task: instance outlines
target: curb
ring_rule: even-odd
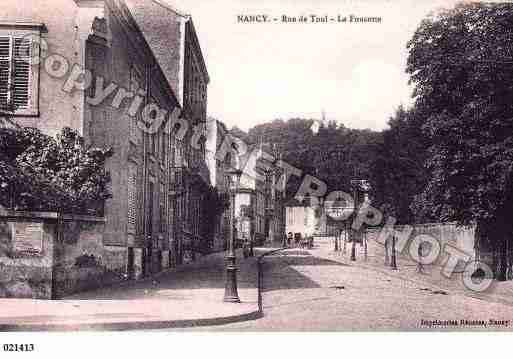
[[[173,320],[145,321],[138,321],[95,323],[83,323],[55,324],[0,324],[0,332],[12,331],[23,332],[56,331],[105,331],[109,330],[114,331],[142,330],[147,329],[160,329],[187,328],[199,326],[214,326],[259,319],[263,317],[263,313],[259,309],[251,312],[237,315],[213,318],[208,318]]]
[[[115,322],[95,322],[91,323],[85,322],[55,323],[0,323],[0,332],[29,332],[52,331],[120,331],[139,330],[162,329],[184,328],[208,326],[215,326],[259,319],[263,317],[263,310],[259,307],[251,311],[240,314],[219,317],[188,319],[150,320],[130,320]],[[148,282],[155,280],[169,272],[176,272],[187,265],[176,268],[169,268],[150,277],[119,283],[112,286],[127,286],[133,283],[140,282]]]

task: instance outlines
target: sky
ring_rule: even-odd
[[[208,114],[224,122],[230,127],[235,126],[247,130],[255,125],[279,118],[284,119],[299,117],[320,119],[324,110],[326,120],[334,120],[351,128],[386,129],[388,120],[398,106],[411,104],[411,90],[405,70],[407,55],[406,44],[423,18],[430,12],[441,7],[452,7],[456,1],[448,0],[294,0],[163,0],[192,16],[211,79],[208,91]],[[280,22],[262,23],[239,23],[236,15],[258,15],[258,13],[281,19],[282,15],[299,17],[311,15],[337,17],[337,16],[382,17],[381,23],[285,23]]]

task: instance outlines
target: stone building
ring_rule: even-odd
[[[285,216],[284,193],[280,188],[278,181],[281,173],[276,163],[279,157],[272,145],[259,143],[257,144],[246,144],[247,148],[246,153],[243,157],[242,169],[243,173],[235,202],[235,213],[237,220],[237,231],[239,239],[244,240],[252,238],[258,245],[274,241],[281,241],[285,233],[284,220]]]
[[[285,230],[287,234],[292,233],[292,235],[299,233],[303,237],[311,236],[326,237],[331,237],[339,235],[341,231],[345,230],[351,223],[347,220],[337,220],[333,210],[339,210],[346,211],[345,208],[334,207],[334,203],[321,200],[317,201],[307,197],[300,201],[293,199],[289,200],[285,205],[286,211],[286,225]],[[353,209],[351,208],[348,213],[352,213]],[[349,217],[347,214],[345,218]],[[327,212],[329,209],[330,213]]]
[[[11,117],[20,125],[35,127],[50,135],[55,135],[64,127],[75,129],[83,136],[86,144],[113,149],[115,154],[105,164],[112,177],[111,189],[113,197],[104,204],[105,223],[102,230],[103,246],[117,252],[116,272],[122,270],[130,279],[150,275],[172,265],[182,263],[184,257],[192,260],[200,248],[204,229],[202,225],[202,199],[211,184],[205,160],[204,125],[206,114],[208,74],[191,18],[157,1],[94,0],[52,0],[51,5],[45,0],[33,0],[29,2],[8,2],[0,9],[0,103],[14,102],[17,106]],[[175,128],[175,113],[180,114],[179,128]],[[178,129],[183,132],[184,136],[177,136]],[[28,53],[18,49],[32,49]]]
[[[211,185],[210,175],[205,156],[206,152],[207,88],[210,80],[192,18],[171,6],[166,2],[155,0],[129,0],[128,4],[134,16],[158,61],[182,108],[182,117],[187,120],[189,129],[183,137],[171,136],[170,180],[176,195],[169,198],[169,204],[171,227],[170,240],[177,255],[176,259],[178,263],[194,260],[197,254],[205,252],[205,237],[210,234],[205,233],[205,213],[208,209],[204,200]]]
[[[275,145],[267,143],[261,146],[263,151],[271,155],[274,160],[271,162],[265,161],[265,157],[261,159],[264,163],[260,166],[262,175],[265,180],[260,185],[262,189],[262,195],[264,203],[264,231],[266,241],[282,243],[285,235],[285,196],[286,198],[285,188],[280,182],[280,178],[284,170],[276,163],[282,160],[281,153]]]
[[[211,182],[221,194],[229,194],[227,170],[233,170],[236,166],[243,171],[238,190],[235,197],[235,230],[239,242],[253,238],[257,244],[263,244],[267,241],[281,241],[285,232],[285,222],[284,193],[280,188],[278,181],[281,172],[275,161],[280,159],[277,152],[273,146],[266,144],[247,144],[233,131],[229,131],[221,121],[209,119],[207,129],[207,161],[211,177]],[[230,210],[226,210],[220,218],[216,228],[215,245],[216,250],[226,249],[226,241],[229,236],[229,220]]]
[[[294,235],[299,232],[302,237],[313,235],[316,233],[319,222],[319,214],[316,210],[315,207],[310,205],[310,201],[307,199],[301,202],[293,199],[286,203],[286,226],[285,230],[287,234],[291,233]]]
[[[229,132],[223,122],[209,117],[207,124],[206,159],[210,174],[210,182],[217,190],[221,194],[229,199],[230,191],[227,175],[227,171],[232,164],[232,157],[230,152],[225,156],[218,156],[218,150],[223,144]],[[227,241],[229,237],[230,208],[219,216],[214,233],[214,241],[213,250],[220,251],[227,249]]]

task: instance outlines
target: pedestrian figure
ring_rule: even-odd
[[[295,233],[294,235],[295,247],[298,248],[300,247],[301,238],[301,234],[299,233]]]

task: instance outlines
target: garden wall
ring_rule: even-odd
[[[103,218],[84,216],[64,216],[59,222],[57,213],[17,212],[0,209],[0,297],[54,299],[76,292],[95,288],[125,280],[127,252],[125,247],[103,246],[103,240],[105,222]]]
[[[402,257],[411,257],[408,251],[410,242],[418,235],[428,235],[434,238],[440,244],[441,254],[434,264],[443,265],[447,260],[449,256],[446,252],[447,248],[446,246],[450,246],[466,254],[472,259],[476,257],[474,246],[474,227],[462,227],[458,226],[454,223],[429,223],[423,224],[412,225],[413,229],[408,242],[401,254]],[[368,251],[370,255],[384,258],[385,254],[385,248],[377,239],[382,228],[367,229]],[[396,231],[403,232],[405,227],[403,226],[395,226]],[[429,250],[426,246],[424,253],[425,256]],[[459,262],[458,270],[464,264]]]

